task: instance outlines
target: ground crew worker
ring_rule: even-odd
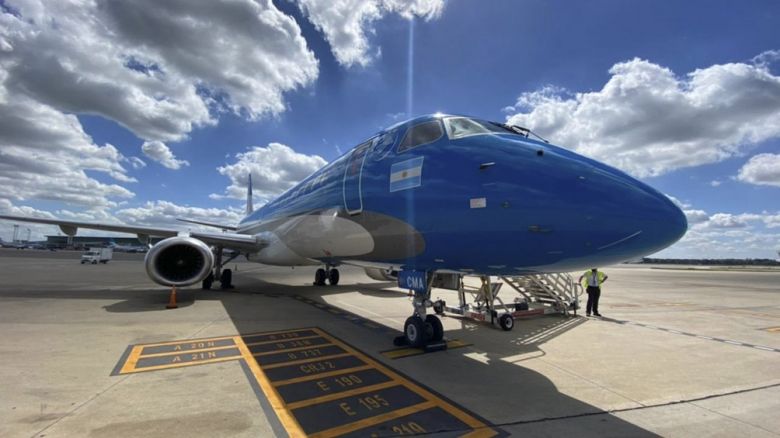
[[[598,310],[598,305],[601,289],[601,285],[607,280],[608,276],[602,272],[598,271],[597,268],[593,268],[589,271],[586,271],[580,276],[579,281],[586,289],[588,296],[586,308],[586,315],[590,316],[592,312],[596,316],[602,317]]]

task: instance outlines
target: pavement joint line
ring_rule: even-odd
[[[742,424],[750,426],[770,433],[774,435],[780,436],[778,433],[757,425],[726,414],[713,409],[708,408],[700,405],[695,402],[692,402],[689,404],[698,408],[709,412],[719,416],[724,417]]]
[[[520,420],[512,422],[492,423],[491,427],[503,427],[538,423],[542,422],[564,420],[594,416],[610,414],[609,415],[627,412],[638,411],[682,404],[693,404],[696,402],[734,395],[751,392],[780,387],[780,383],[774,383],[758,387],[736,390],[731,392],[716,394],[694,398],[647,405],[642,405],[638,407],[616,409],[610,410],[600,410],[596,412],[587,412],[576,414],[554,417],[548,417],[526,420]]]
[[[610,322],[622,325],[631,325],[638,326],[659,331],[707,340],[743,347],[773,352],[780,353],[780,349],[771,347],[761,346],[739,341],[712,337],[665,328],[626,320],[621,320],[609,318],[602,318],[601,321]]]
[[[116,386],[122,383],[133,376],[130,374],[125,376],[118,381],[110,385],[106,388],[90,397],[86,400],[66,413],[66,414],[58,418],[51,423],[46,426],[42,429],[33,434],[32,437],[41,436],[46,431],[57,424],[64,419],[69,417],[80,409],[99,397]]]

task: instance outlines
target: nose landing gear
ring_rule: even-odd
[[[430,298],[431,294],[431,282],[429,281],[425,292],[415,291],[413,303],[414,309],[414,314],[407,319],[404,325],[404,332],[403,336],[396,337],[393,343],[397,346],[406,345],[417,348],[423,348],[427,351],[441,350],[446,349],[446,343],[443,338],[444,332],[443,326],[440,319],[436,316],[431,314],[426,314],[426,308],[432,306]]]

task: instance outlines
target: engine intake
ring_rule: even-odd
[[[190,237],[183,237],[177,236],[160,241],[149,250],[145,258],[145,265],[148,276],[156,283],[166,286],[187,286],[201,281],[209,275],[214,266],[214,255],[208,246],[201,241]]]

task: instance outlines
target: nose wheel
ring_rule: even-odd
[[[327,269],[319,268],[315,273],[314,285],[319,286],[325,286],[326,282],[333,286],[338,285],[340,278],[340,274],[337,268],[326,267]]]
[[[420,348],[433,343],[440,343],[443,339],[443,326],[439,318],[433,315],[427,315],[424,319],[419,316],[415,315],[407,318],[404,327],[404,339],[406,344],[412,347]]]

